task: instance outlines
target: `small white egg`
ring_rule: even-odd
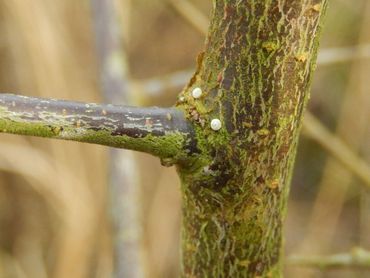
[[[198,87],[197,87],[193,89],[192,94],[193,98],[197,99],[201,97],[203,92],[202,93],[202,89]]]
[[[221,129],[222,128],[222,124],[220,120],[218,119],[213,119],[211,122],[211,129],[215,131],[217,131]]]

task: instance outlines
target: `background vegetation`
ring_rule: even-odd
[[[0,134],[0,277],[110,277],[112,270],[112,242],[109,205],[107,157],[109,151],[106,147]],[[96,55],[92,13],[89,1],[12,0],[0,2],[0,91],[36,96],[96,102],[101,101],[98,66]],[[314,141],[302,135],[293,182],[286,227],[286,254],[329,254],[349,251],[357,245],[370,250],[370,194],[366,187]],[[351,1],[331,0],[323,35],[321,61],[315,75],[309,108],[327,127],[341,138],[361,157],[370,162],[370,94],[368,84],[370,73],[370,3],[366,0]],[[171,73],[194,68],[196,56],[203,47],[204,35],[181,15],[173,4],[183,1],[151,0],[119,0],[118,5],[126,41],[125,45],[135,101],[144,105],[172,105],[181,86],[170,86],[159,94],[155,80],[165,85],[182,82],[184,74],[180,74],[174,79],[165,78]],[[180,207],[179,184],[174,168],[163,168],[157,159],[141,154],[135,154],[140,192],[141,220],[143,228],[143,252],[149,277],[176,277],[178,270]],[[370,272],[365,270],[343,269],[318,270],[287,266],[287,277],[366,277]],[[211,0],[194,1],[194,5],[205,15],[209,13]],[[363,46],[355,49],[346,49],[357,45]]]

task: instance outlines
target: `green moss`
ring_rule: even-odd
[[[183,196],[183,277],[280,277],[282,270],[282,228],[299,129],[303,108],[308,97],[308,90],[313,68],[310,57],[315,57],[317,50],[318,32],[316,27],[320,24],[321,14],[309,12],[312,5],[309,0],[284,3],[295,10],[290,17],[278,10],[275,1],[234,1],[215,1],[211,24],[204,54],[198,64],[198,70],[190,85],[184,90],[185,100],[179,104],[195,127],[196,136],[201,153],[194,169],[180,168]],[[221,120],[223,127],[218,133],[210,129],[209,124],[214,117]],[[205,95],[196,101],[190,97],[192,87],[201,87]]]
[[[170,132],[162,136],[156,136],[149,134],[140,138],[132,137],[125,135],[114,135],[114,130],[110,128],[104,128],[97,130],[90,127],[85,123],[81,128],[81,121],[73,122],[69,121],[63,116],[53,113],[43,111],[41,120],[32,119],[26,112],[13,112],[5,107],[0,107],[0,131],[15,134],[52,138],[92,143],[144,152],[149,153],[162,159],[166,165],[171,165],[177,163],[188,163],[189,157],[189,152],[186,148],[187,135],[179,132]]]
[[[184,147],[185,143],[183,134],[176,132],[167,134],[163,136],[154,136],[151,134],[141,138],[135,138],[124,135],[112,135],[112,130],[102,130],[98,131],[88,130],[80,134],[74,130],[63,132],[62,139],[93,143],[111,146],[114,147],[146,152],[163,159],[170,159],[175,162],[189,156]]]
[[[262,48],[268,52],[272,52],[278,49],[279,48],[279,44],[277,42],[273,41],[266,41],[262,43]]]
[[[0,118],[0,132],[25,135],[31,136],[46,137],[51,138],[55,136],[55,134],[51,128],[45,127],[45,125],[39,124],[33,124],[32,128],[30,128],[29,124],[18,122],[11,122],[2,118]]]

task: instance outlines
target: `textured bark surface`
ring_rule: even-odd
[[[212,19],[204,53],[198,57],[198,71],[180,97],[177,105],[187,112],[188,117],[195,125],[199,149],[203,152],[192,169],[178,167],[183,184],[183,213],[182,256],[184,277],[276,277],[281,276],[282,229],[295,153],[302,116],[307,99],[310,82],[315,63],[322,16],[326,7],[326,0],[281,0],[277,1],[261,0],[242,1],[230,0],[215,0]],[[216,117],[224,124],[220,131],[210,130],[210,121]],[[191,93],[196,86],[202,88],[203,96],[199,99],[193,99]]]
[[[205,49],[198,59],[198,70],[187,87],[181,94],[176,108],[139,108],[38,99],[8,95],[0,95],[0,132],[30,135],[94,143],[146,152],[160,157],[165,165],[177,164],[181,179],[183,192],[182,275],[188,277],[281,277],[282,229],[300,126],[305,105],[307,101],[310,82],[315,63],[322,19],[328,0],[214,0],[213,14]],[[219,119],[223,127],[216,132],[210,128],[211,119]],[[201,87],[203,94],[200,98],[194,99],[191,92],[197,87]]]
[[[85,103],[59,100],[35,98],[5,94],[0,94],[0,132],[52,138],[99,144],[118,148],[122,148],[149,153],[162,159],[163,164],[181,164],[188,160],[189,154],[196,152],[192,125],[185,118],[183,112],[175,108],[160,108],[156,107],[142,108],[105,104]]]

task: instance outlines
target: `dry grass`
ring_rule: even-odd
[[[110,266],[99,265],[110,261],[102,258],[110,256],[109,248],[98,248],[104,240],[104,234],[108,232],[105,216],[106,193],[105,178],[105,148],[30,138],[21,138],[2,135],[0,147],[1,183],[1,195],[5,195],[17,202],[6,202],[1,204],[2,229],[1,240],[6,244],[1,252],[13,261],[15,266],[28,277],[87,277],[91,270],[93,261],[101,262],[97,266],[109,270]],[[16,92],[38,96],[82,100],[99,101],[96,83],[95,63],[90,28],[89,11],[87,6],[73,1],[64,1],[54,2],[41,0],[28,2],[18,0],[1,2],[2,53],[1,66],[3,71],[1,91]],[[13,277],[8,263],[2,265],[0,277]],[[11,226],[12,232],[6,232]],[[97,248],[104,252],[96,252]]]

